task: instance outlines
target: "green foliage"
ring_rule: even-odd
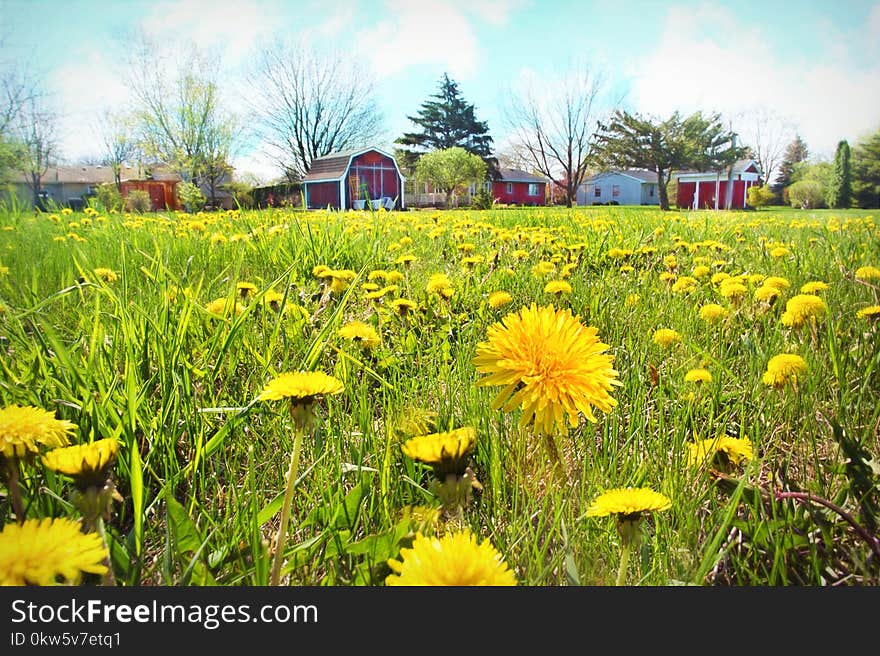
[[[794,174],[796,165],[807,160],[809,156],[809,152],[805,142],[798,134],[795,139],[786,147],[776,180],[774,184],[774,188],[778,193],[796,181]]]
[[[223,185],[223,188],[232,195],[237,205],[242,209],[254,209],[253,186],[243,181],[234,181]]]
[[[672,171],[691,168],[702,171],[725,169],[745,154],[746,149],[735,145],[735,133],[725,130],[719,114],[705,116],[699,111],[683,119],[678,111],[665,120],[655,120],[621,110],[617,110],[608,124],[600,125],[594,152],[595,161],[602,169],[627,168],[640,168],[657,172],[659,176],[659,200],[661,210],[669,210],[669,201],[666,190]]]
[[[826,203],[828,207],[837,209],[850,207],[852,199],[852,185],[851,152],[848,142],[844,140],[839,142],[836,150],[832,173],[826,191]]]
[[[459,147],[479,156],[488,162],[495,162],[491,157],[493,140],[486,122],[477,120],[473,104],[467,103],[461,95],[456,82],[452,80],[444,73],[439,92],[431,96],[434,100],[426,100],[416,115],[407,118],[422,129],[418,132],[405,133],[396,143],[409,147],[409,152],[421,153],[433,150],[443,150]]]
[[[0,135],[0,183],[7,182],[17,170],[21,168],[25,155],[26,149],[18,142]]]
[[[853,189],[855,200],[860,208],[880,208],[880,129],[877,132],[856,144],[853,150]]]
[[[486,174],[486,164],[481,158],[460,147],[455,147],[442,150],[433,151],[422,156],[417,164],[417,177],[421,180],[429,181],[437,188],[446,193],[446,206],[450,206],[452,195],[457,192],[463,192],[470,184],[483,182]]]
[[[106,183],[99,185],[96,189],[96,202],[103,211],[115,212],[123,209],[123,199],[121,194],[114,183]]]
[[[152,208],[152,202],[149,193],[144,190],[135,189],[128,192],[124,200],[124,206],[126,210],[130,212],[143,213],[150,211]]]
[[[788,194],[790,206],[802,209],[815,209],[823,207],[825,200],[825,188],[821,183],[814,179],[805,179],[794,183],[788,187]]]
[[[193,183],[188,181],[178,184],[178,196],[183,207],[190,213],[194,213],[202,209],[206,202],[206,198],[202,191]]]
[[[495,204],[495,199],[487,187],[481,184],[476,193],[472,198],[472,208],[479,210],[485,210],[492,209]]]
[[[748,200],[748,205],[757,208],[763,207],[774,204],[777,198],[776,194],[766,185],[761,186],[752,186],[748,188],[747,196]]]

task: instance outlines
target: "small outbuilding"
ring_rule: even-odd
[[[404,209],[404,178],[393,155],[376,148],[365,148],[357,150],[333,153],[313,160],[310,170],[303,180],[306,209],[365,209],[370,202],[373,208]]]
[[[658,182],[656,172],[639,169],[630,169],[626,170],[601,172],[583,181],[577,191],[577,205],[615,204],[622,205],[659,205]]]
[[[498,203],[532,206],[546,205],[546,197],[547,179],[518,169],[500,168],[496,170],[497,176],[492,183],[492,195]]]
[[[679,208],[700,209],[726,209],[727,190],[729,175],[727,171],[712,171],[708,172],[690,171],[681,171],[674,174],[678,187],[676,198],[676,203]],[[750,158],[735,162],[732,173],[732,192],[730,209],[744,209],[747,204],[747,189],[759,183],[759,172],[757,163]]]

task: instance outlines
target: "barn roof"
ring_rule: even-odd
[[[757,162],[752,159],[742,159],[735,161],[733,169],[733,174],[742,173],[751,166],[754,165],[757,169]],[[714,175],[715,171],[682,170],[681,170],[674,172],[675,176],[690,175],[696,175],[710,173]]]
[[[539,183],[548,183],[547,179],[541,176],[535,175],[518,169],[500,168],[498,170],[499,176],[498,180],[502,182],[516,182]]]
[[[335,152],[312,160],[311,168],[304,178],[302,182],[310,182],[338,180],[345,176],[351,161],[356,156],[371,151],[375,151],[387,157],[391,158],[395,165],[401,178],[404,177],[397,166],[396,161],[392,155],[378,148],[370,147],[358,149]]]

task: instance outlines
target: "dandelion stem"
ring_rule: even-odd
[[[620,559],[620,563],[616,582],[616,586],[620,587],[625,585],[626,577],[630,551],[630,543],[624,539],[621,544]]]
[[[281,513],[280,525],[276,539],[276,545],[270,581],[270,585],[276,586],[280,584],[281,567],[283,559],[283,554],[286,543],[287,533],[293,494],[293,490],[297,474],[304,429],[298,426],[295,430],[294,443],[287,475],[287,483]]]
[[[19,484],[19,468],[17,458],[12,457],[6,460],[8,476],[8,488],[12,505],[17,520],[20,524],[25,522],[25,512]]]
[[[108,570],[103,582],[106,586],[115,586],[116,584],[115,578],[113,572],[111,558],[110,560],[109,546],[107,541],[103,517],[99,513],[94,522],[95,531],[100,535],[107,555],[104,558],[104,563]]]

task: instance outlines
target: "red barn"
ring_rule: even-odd
[[[682,171],[675,174],[678,184],[676,203],[679,208],[702,209],[725,209],[727,195],[728,175],[727,171],[713,172]],[[734,165],[732,179],[733,191],[730,209],[745,209],[747,202],[747,191],[750,186],[758,185],[759,176],[757,163],[752,159],[738,160]]]
[[[372,202],[374,208],[400,209],[404,207],[403,189],[405,180],[393,156],[376,148],[364,149],[333,153],[313,160],[310,170],[303,181],[306,209],[321,209],[329,207],[335,209],[364,209],[367,202]]]
[[[492,184],[493,197],[500,203],[533,206],[546,204],[546,186],[548,181],[544,178],[521,170],[501,168],[497,170],[498,176]]]

